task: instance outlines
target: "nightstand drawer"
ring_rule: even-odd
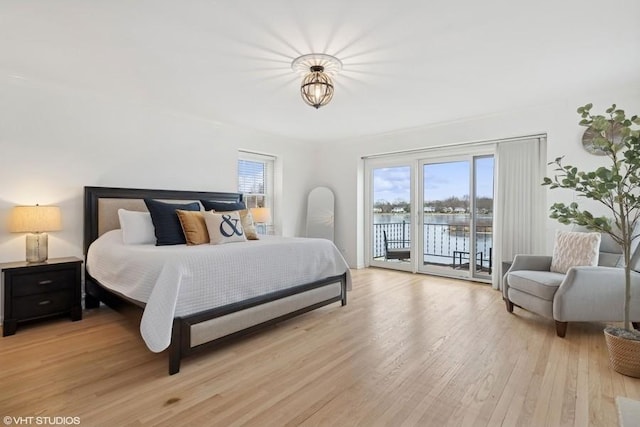
[[[39,273],[17,274],[13,276],[13,284],[12,288],[14,296],[21,296],[37,294],[65,289],[73,289],[76,283],[76,274],[75,270],[66,269],[64,270],[43,272]]]
[[[12,308],[13,310],[12,317],[20,320],[30,318],[34,318],[60,312],[70,311],[73,299],[73,291],[59,291],[57,292],[51,292],[17,298],[14,299]]]

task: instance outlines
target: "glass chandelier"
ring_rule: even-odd
[[[333,56],[322,54],[309,54],[296,58],[292,63],[292,70],[306,73],[302,81],[300,90],[303,100],[309,105],[317,109],[327,104],[332,100],[334,93],[334,85],[331,76],[336,74],[342,67],[342,62]]]
[[[333,97],[334,89],[333,83],[330,77],[324,73],[324,67],[320,65],[310,66],[310,71],[304,78],[301,85],[301,94],[304,101],[309,105],[317,109],[329,103]]]

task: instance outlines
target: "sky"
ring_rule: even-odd
[[[467,161],[436,163],[424,165],[424,185],[426,201],[443,200],[453,196],[460,198],[469,194],[469,165]],[[384,200],[393,202],[399,199],[408,202],[410,198],[410,180],[411,166],[400,166],[399,167],[383,168],[374,169],[373,174],[374,181],[373,185],[374,201]],[[493,157],[484,157],[476,159],[477,197],[493,197]]]

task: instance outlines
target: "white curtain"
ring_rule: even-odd
[[[546,138],[534,138],[498,143],[496,159],[496,190],[493,251],[494,261],[493,288],[501,289],[503,261],[510,262],[516,254],[541,254],[545,249],[545,222],[548,212],[546,204],[546,187],[541,186],[546,169]]]

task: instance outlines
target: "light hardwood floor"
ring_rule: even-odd
[[[614,399],[619,395],[640,400],[640,380],[622,376],[609,369],[601,324],[570,324],[566,339],[556,338],[552,322],[516,308],[514,315],[506,312],[500,294],[485,285],[376,269],[353,271],[353,287],[347,307],[332,304],[216,350],[185,359],[179,375],[167,376],[167,355],[148,352],[131,317],[104,308],[88,311],[80,323],[61,319],[20,327],[15,336],[0,338],[0,416],[79,416],[82,426],[161,425],[257,425],[405,426],[482,425],[529,426],[616,426],[617,416]]]

